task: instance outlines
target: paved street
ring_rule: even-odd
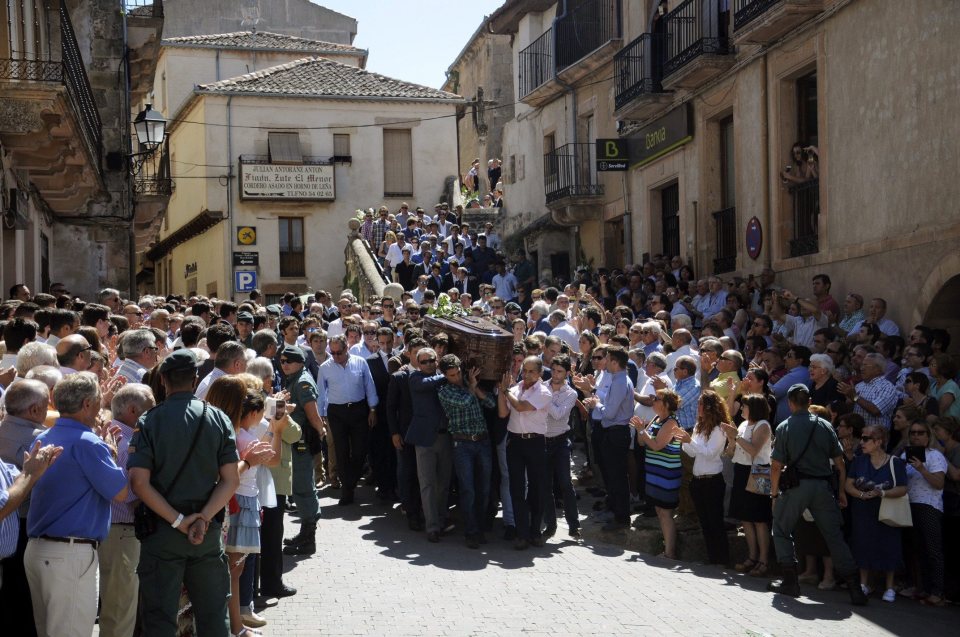
[[[960,615],[958,609],[929,609],[902,599],[890,605],[873,598],[865,609],[850,606],[845,592],[820,592],[804,586],[814,596],[794,600],[776,597],[763,591],[766,582],[713,567],[659,560],[608,545],[565,541],[565,529],[543,548],[518,552],[499,538],[499,521],[489,544],[476,551],[465,548],[459,529],[435,545],[407,529],[401,514],[373,501],[371,488],[358,489],[359,507],[337,508],[328,488],[322,492],[323,519],[318,536],[319,553],[294,565],[285,578],[301,592],[261,612],[271,622],[264,630],[266,635],[514,635],[519,633],[550,635],[839,635],[904,635],[922,628],[924,635],[955,635]],[[294,534],[297,525],[288,518],[287,536]]]

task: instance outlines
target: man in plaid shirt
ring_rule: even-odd
[[[391,229],[391,224],[388,218],[389,212],[387,206],[381,206],[378,213],[380,217],[373,223],[372,230],[372,236],[371,247],[377,251],[385,239],[386,232]]]
[[[486,541],[479,522],[483,517],[488,500],[492,469],[492,454],[486,422],[480,406],[492,409],[495,405],[494,398],[478,387],[479,368],[470,369],[465,380],[460,360],[456,355],[448,354],[441,359],[439,368],[448,382],[438,390],[438,397],[448,419],[448,427],[453,443],[453,464],[458,480],[460,499],[460,509],[464,515],[467,547],[474,549]]]

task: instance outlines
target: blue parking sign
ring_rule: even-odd
[[[257,286],[257,276],[256,271],[248,270],[239,270],[235,272],[235,287],[237,292],[249,292],[254,290]]]

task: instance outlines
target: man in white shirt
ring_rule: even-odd
[[[667,358],[667,367],[666,372],[672,382],[676,383],[676,378],[674,372],[677,360],[683,356],[689,356],[693,358],[696,364],[697,372],[699,375],[700,356],[698,351],[691,346],[692,336],[688,330],[684,329],[674,330],[672,337],[672,343],[674,350]]]
[[[856,323],[848,333],[851,336],[857,335],[863,322],[867,321],[877,324],[881,332],[889,336],[899,336],[900,332],[899,327],[891,320],[885,317],[887,309],[887,304],[885,300],[881,298],[873,298],[870,302],[867,314],[867,318]]]
[[[557,337],[567,344],[571,351],[578,351],[579,343],[579,335],[577,329],[566,320],[566,313],[562,310],[555,310],[550,315],[550,322],[558,321],[555,327],[554,326],[549,335]]]
[[[498,409],[500,417],[509,417],[507,428],[508,433],[507,460],[511,495],[517,531],[514,547],[518,550],[526,549],[529,545],[542,546],[541,524],[543,519],[543,490],[546,479],[546,454],[545,435],[547,431],[548,407],[552,399],[551,390],[540,380],[543,369],[541,360],[535,356],[529,356],[523,360],[521,382],[513,385],[509,372],[505,374],[501,382],[498,398]]]
[[[492,283],[495,289],[495,294],[505,302],[509,302],[515,300],[517,295],[516,288],[518,283],[516,278],[512,272],[507,272],[505,262],[501,260],[497,264],[497,269],[498,273],[493,278]]]

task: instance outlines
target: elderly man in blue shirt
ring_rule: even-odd
[[[99,425],[98,418],[101,402],[101,393],[97,377],[88,371],[64,377],[54,388],[54,404],[61,415],[52,427],[36,438],[43,444],[63,447],[62,458],[38,482],[33,491],[27,521],[28,543],[24,559],[38,635],[56,637],[92,634],[97,611],[97,591],[98,547],[107,537],[110,527],[112,501],[124,501],[128,492],[128,477],[116,463],[117,444],[112,430]]]
[[[321,417],[332,433],[339,475],[343,491],[338,505],[352,504],[355,487],[360,477],[367,450],[368,432],[376,423],[376,409],[378,397],[369,366],[364,358],[349,354],[345,337],[335,336],[329,339],[328,346],[330,357],[320,365],[318,376],[318,402]]]
[[[787,371],[771,388],[777,401],[777,406],[773,427],[790,417],[791,413],[787,396],[789,388],[796,384],[802,384],[811,389],[813,383],[809,373],[809,367],[811,352],[808,348],[800,345],[794,345],[784,355],[784,363]]]
[[[627,352],[623,347],[610,345],[606,348],[607,356],[606,372],[610,377],[610,383],[604,399],[594,396],[584,399],[584,406],[595,411],[599,417],[602,430],[601,453],[606,469],[606,485],[610,495],[610,504],[615,517],[603,527],[603,531],[612,531],[628,529],[630,521],[630,509],[627,465],[631,436],[629,422],[634,410],[634,387],[626,371],[629,359]]]

